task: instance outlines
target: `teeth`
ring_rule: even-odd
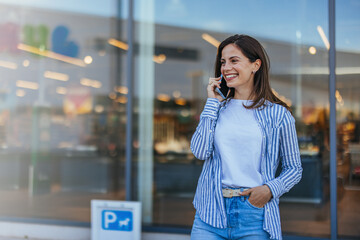
[[[237,75],[233,74],[235,75],[228,75],[225,77],[230,78],[235,77]]]

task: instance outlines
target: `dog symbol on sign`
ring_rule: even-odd
[[[104,230],[123,231],[132,231],[133,229],[132,222],[133,216],[131,211],[121,211],[105,210],[103,211],[102,212],[102,227]]]
[[[119,221],[119,227],[125,226],[126,228],[129,224],[130,219],[128,218],[124,219],[126,220]]]

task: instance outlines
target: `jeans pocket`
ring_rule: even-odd
[[[247,205],[251,207],[252,208],[259,210],[263,210],[265,208],[263,207],[261,208],[257,207],[250,203],[248,199],[245,200],[245,201]]]

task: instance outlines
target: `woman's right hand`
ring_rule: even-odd
[[[208,88],[207,86],[207,88],[208,98],[216,98],[220,101],[224,100],[219,93],[215,91],[216,88],[220,88],[220,83],[221,77],[217,77],[219,78],[209,78]]]

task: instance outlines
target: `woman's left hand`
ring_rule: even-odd
[[[269,202],[272,196],[272,194],[269,187],[267,185],[264,185],[252,188],[251,188],[241,193],[243,194],[240,195],[245,196],[249,195],[249,197],[248,201],[254,206],[259,208],[263,208],[267,202]]]

